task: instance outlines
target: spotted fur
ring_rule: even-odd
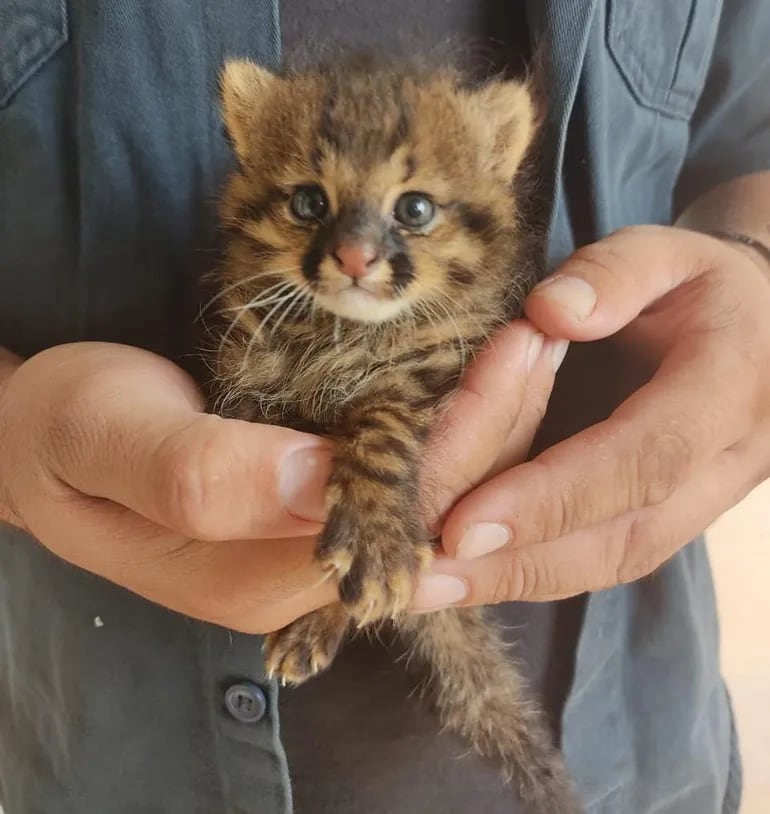
[[[355,62],[278,76],[245,61],[227,64],[222,83],[224,116],[239,164],[225,193],[221,212],[228,237],[226,260],[216,276],[216,304],[225,319],[214,331],[217,407],[223,414],[315,432],[335,439],[336,449],[327,494],[329,516],[316,548],[319,563],[339,581],[340,603],[311,614],[266,638],[267,667],[278,677],[297,684],[328,666],[350,626],[364,626],[392,619],[423,664],[442,718],[488,757],[498,760],[539,814],[576,811],[561,762],[539,713],[524,692],[497,631],[476,611],[448,611],[416,618],[405,613],[419,572],[431,562],[432,546],[420,512],[420,464],[428,435],[445,398],[454,391],[466,363],[497,328],[514,316],[537,274],[542,244],[525,217],[517,178],[536,126],[531,97],[526,84],[494,80],[472,88],[452,69],[426,72]],[[350,242],[377,248],[366,277],[346,277],[336,247]],[[399,221],[399,202],[406,193],[419,193],[433,219],[419,229]]]

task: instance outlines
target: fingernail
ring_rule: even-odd
[[[456,555],[457,559],[466,560],[475,559],[497,550],[509,543],[512,537],[510,529],[500,524],[485,522],[472,525],[464,534],[459,542]]]
[[[318,522],[322,521],[326,516],[325,497],[325,489],[330,470],[330,454],[328,450],[317,448],[303,448],[292,453],[283,461],[279,478],[279,493],[284,507],[292,514],[302,519]]]
[[[569,347],[569,341],[562,339],[560,340],[556,340],[550,343],[551,345],[550,352],[554,373],[558,372]]]
[[[444,574],[425,574],[419,578],[416,590],[412,602],[412,611],[428,611],[437,610],[454,604],[463,600],[468,594],[468,586],[464,580],[456,577]]]
[[[538,358],[539,358],[544,341],[544,335],[538,331],[531,338],[528,351],[527,366],[527,375],[531,372]]]
[[[533,289],[533,294],[550,300],[567,311],[579,321],[585,320],[593,312],[598,298],[592,286],[580,278],[568,276],[557,276],[546,279]]]

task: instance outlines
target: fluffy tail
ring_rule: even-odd
[[[527,697],[522,678],[506,655],[506,646],[495,625],[485,618],[479,609],[451,609],[412,617],[399,624],[399,629],[415,655],[428,668],[430,692],[445,726],[466,738],[480,754],[500,764],[506,781],[515,783],[532,814],[579,814],[580,809],[559,753],[555,747],[544,715],[534,702]]]

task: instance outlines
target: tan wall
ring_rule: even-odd
[[[770,810],[770,480],[753,492],[740,504],[717,521],[709,531],[709,541],[719,600],[722,625],[722,656],[723,666],[736,710],[742,747],[745,775],[745,794],[741,814],[768,814]]]

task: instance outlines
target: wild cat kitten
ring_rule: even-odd
[[[499,762],[537,814],[577,812],[565,771],[540,712],[527,696],[497,630],[479,610],[457,609],[419,616],[406,614],[418,573],[430,563],[433,548],[420,511],[419,471],[425,445],[443,400],[454,391],[466,361],[497,328],[513,317],[536,275],[542,244],[527,231],[513,180],[534,135],[533,104],[525,84],[495,80],[471,89],[451,70],[424,73],[354,62],[279,77],[247,61],[228,62],[222,81],[224,117],[240,164],[223,199],[223,218],[228,230],[226,261],[217,276],[219,302],[228,318],[219,335],[215,366],[218,409],[225,415],[297,428],[334,438],[336,450],[327,491],[328,519],[318,541],[317,560],[339,583],[340,603],[307,615],[266,638],[268,670],[286,682],[300,683],[329,665],[349,628],[392,620],[424,669],[444,724],[468,738],[479,752]]]

